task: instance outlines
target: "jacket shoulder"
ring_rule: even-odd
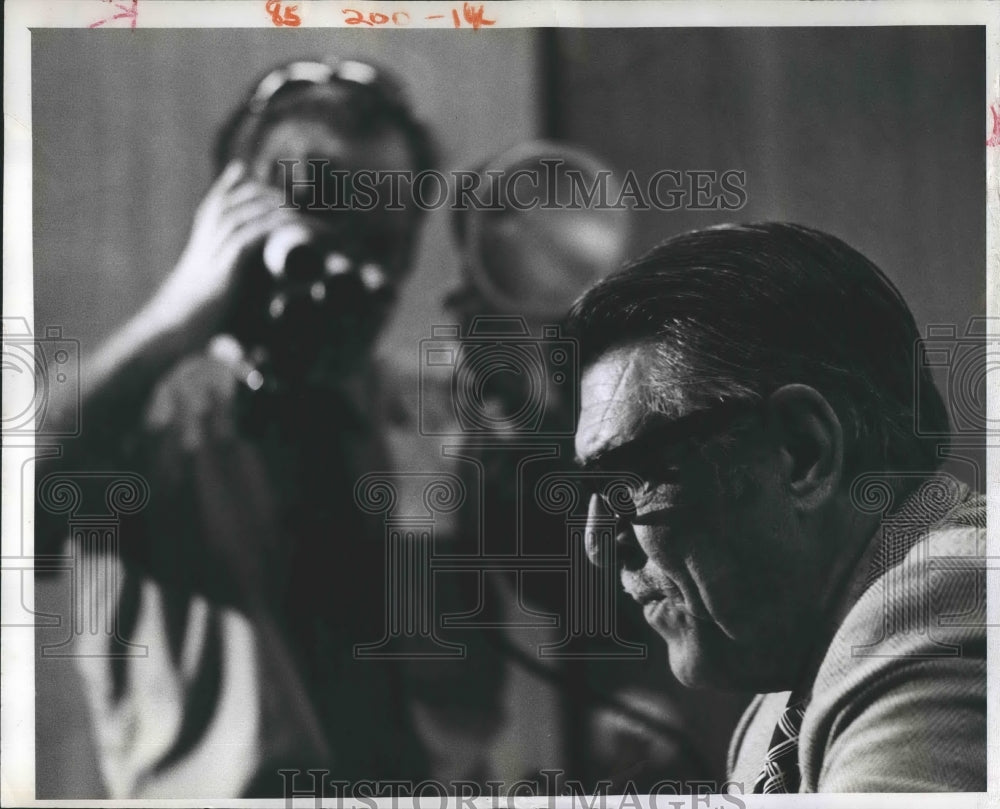
[[[917,791],[985,789],[986,622],[985,617],[985,499],[976,494],[965,499],[940,520],[925,529],[899,561],[881,573],[854,604],[836,634],[817,675],[810,706],[803,723],[801,749],[804,787],[816,791]]]

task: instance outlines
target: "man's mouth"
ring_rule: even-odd
[[[643,606],[644,619],[650,627],[662,634],[666,631],[671,635],[676,632],[689,630],[693,624],[697,620],[680,599],[658,597],[645,602]]]
[[[661,625],[666,620],[673,622],[679,620],[685,623],[696,616],[687,605],[683,591],[671,581],[659,581],[654,585],[641,577],[625,572],[622,576],[623,589],[641,606],[646,622],[655,627]]]
[[[642,604],[643,615],[647,621],[652,624],[661,610],[668,603],[663,599],[654,598],[649,600]]]
[[[676,606],[683,606],[684,601],[682,592],[677,586],[667,582],[663,587],[651,588],[640,581],[622,576],[623,589],[645,610],[648,605],[668,602]]]
[[[640,594],[630,593],[635,601],[643,608],[652,603],[657,603],[665,598],[660,594],[651,592],[645,592]]]

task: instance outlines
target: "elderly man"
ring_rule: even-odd
[[[718,227],[673,238],[585,294],[571,312],[571,325],[581,344],[581,409],[575,442],[580,463],[618,477],[628,496],[608,496],[612,483],[591,497],[587,542],[592,561],[619,566],[623,587],[641,606],[646,620],[667,642],[671,669],[685,685],[758,692],[735,732],[730,751],[730,778],[749,792],[976,791],[986,787],[986,661],[983,550],[984,499],[938,471],[938,447],[915,433],[915,411],[930,433],[947,433],[947,411],[926,370],[913,361],[919,335],[905,301],[881,271],[857,251],[827,234],[791,224]],[[873,491],[892,505],[873,507]]]

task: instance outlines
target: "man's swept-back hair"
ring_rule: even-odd
[[[919,437],[915,429],[915,408],[919,408],[920,424],[931,433],[948,433],[947,409],[926,367],[917,368],[914,358],[920,336],[912,315],[901,294],[877,266],[843,241],[820,231],[786,222],[713,227],[673,237],[588,291],[571,309],[567,326],[579,342],[581,367],[585,368],[613,348],[643,343],[681,369],[687,395],[696,398],[763,397],[784,384],[809,384],[827,398],[843,424],[845,439],[845,464],[848,475],[870,470],[901,471],[933,471],[940,463],[936,445]]]

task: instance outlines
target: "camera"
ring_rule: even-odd
[[[34,338],[25,318],[3,318],[3,346],[4,404],[2,424],[4,435],[28,435],[60,437],[80,435],[80,341],[63,337],[61,327],[46,327],[44,337]],[[63,423],[50,424],[48,420],[50,385],[62,387],[63,399],[71,403]]]
[[[914,428],[917,435],[931,437],[953,434],[967,437],[971,435],[985,436],[988,426],[986,409],[988,373],[1000,370],[1000,347],[996,338],[988,333],[989,319],[975,316],[969,320],[964,333],[960,335],[954,324],[928,326],[925,338],[918,343],[915,355]],[[927,414],[922,412],[920,385],[936,383],[943,394],[952,423],[950,432],[945,432],[937,425],[931,423]]]
[[[482,435],[498,433],[565,436],[573,434],[575,428],[578,357],[575,341],[563,337],[558,326],[543,326],[539,337],[532,336],[524,319],[518,316],[481,316],[473,319],[466,337],[457,325],[432,327],[432,338],[420,340],[420,430],[422,435]],[[453,419],[445,425],[431,416],[437,408],[427,399],[439,385],[443,374],[447,377]]]
[[[300,381],[307,377],[317,355],[338,350],[346,356],[359,351],[374,340],[387,312],[394,293],[387,274],[379,262],[366,257],[358,244],[340,234],[330,234],[302,222],[279,228],[270,234],[256,260],[257,266],[247,273],[231,331],[251,354],[262,358],[262,371],[278,382]]]

